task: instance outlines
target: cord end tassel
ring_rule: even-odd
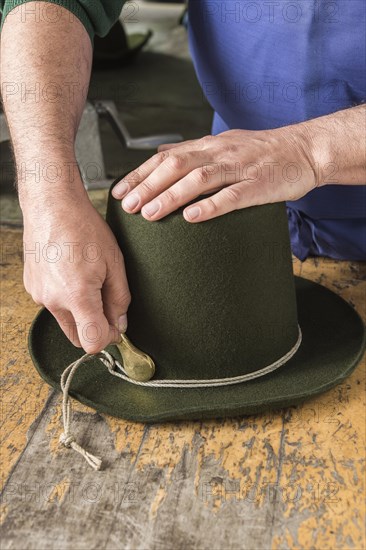
[[[94,455],[87,451],[76,442],[74,436],[71,434],[66,434],[63,432],[60,437],[60,443],[67,448],[71,448],[83,456],[87,463],[96,471],[101,470],[102,466],[102,462],[101,458]]]
[[[70,386],[74,375],[77,370],[83,363],[91,361],[95,357],[102,359],[107,364],[110,369],[113,366],[114,362],[113,358],[107,352],[103,352],[95,355],[90,354],[86,354],[68,366],[61,375],[61,389],[63,393],[62,408],[63,425],[64,430],[60,437],[60,443],[67,448],[71,448],[78,452],[95,471],[101,470],[102,466],[102,459],[90,453],[80,446],[76,441],[74,436],[71,432],[72,415],[72,411],[69,394]]]

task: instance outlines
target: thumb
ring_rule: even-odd
[[[70,310],[75,320],[79,340],[82,347],[87,353],[98,353],[108,345],[113,342],[117,342],[120,337],[115,327],[111,326],[103,311],[103,305],[101,293],[100,289],[87,289],[78,299],[74,301]]]

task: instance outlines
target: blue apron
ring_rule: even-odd
[[[230,129],[261,130],[285,126],[335,112],[362,103],[366,98],[366,45],[365,41],[366,13],[366,0],[261,0],[235,1],[189,0],[189,42],[196,71],[204,94],[215,111],[212,133],[217,134]],[[287,203],[290,233],[293,252],[302,260],[311,255],[321,255],[339,259],[366,260],[366,186],[328,185],[311,192],[301,199]],[[364,132],[360,128],[360,140]]]

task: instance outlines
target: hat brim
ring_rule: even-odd
[[[361,359],[365,346],[365,327],[357,312],[344,300],[326,288],[311,281],[295,277],[298,307],[298,317],[303,335],[303,341],[295,356],[286,364],[270,374],[244,383],[229,386],[206,388],[151,388],[137,386],[112,376],[98,358],[80,367],[73,380],[70,395],[79,401],[103,413],[133,421],[154,422],[188,419],[194,420],[209,418],[256,414],[261,412],[295,405],[311,397],[326,391],[343,381],[354,369]],[[68,340],[51,314],[43,308],[34,320],[29,336],[29,351],[40,376],[53,387],[60,390],[60,378],[64,369],[84,353],[80,348],[75,348]],[[114,345],[107,349],[120,359],[119,352]]]

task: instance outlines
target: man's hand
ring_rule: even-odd
[[[123,331],[127,324],[125,315],[130,300],[122,256],[115,239],[107,225],[91,205],[81,180],[74,153],[74,141],[85,102],[92,61],[92,44],[87,32],[80,20],[63,7],[42,2],[29,2],[11,11],[5,19],[1,35],[1,82],[4,105],[13,145],[17,171],[17,183],[24,222],[25,267],[24,272],[25,286],[37,303],[45,305],[55,317],[70,340],[90,353],[98,352],[108,344],[119,339],[118,330]]]
[[[161,146],[158,153],[114,186],[113,197],[122,199],[122,207],[129,213],[141,212],[146,219],[153,221],[158,220],[203,194],[212,194],[185,208],[184,217],[189,222],[201,222],[241,208],[268,203],[297,200],[315,188],[327,184],[362,184],[366,182],[364,146],[361,137],[365,130],[365,106],[359,106],[302,123],[273,130],[259,131],[231,130],[216,136],[207,136],[202,139]]]
[[[127,325],[126,314],[130,299],[122,255],[117,243],[109,227],[93,207],[86,195],[81,197],[79,191],[75,197],[70,192],[65,200],[42,201],[38,208],[34,203],[24,211],[24,283],[26,289],[37,303],[43,305],[53,314],[63,331],[75,346],[81,346],[87,353],[96,353],[112,342],[120,341],[119,332],[123,332]],[[42,210],[42,218],[38,214],[38,209]]]
[[[184,210],[184,218],[190,222],[201,222],[224,214],[237,209],[260,204],[299,198],[317,186],[318,182],[303,136],[291,134],[289,129],[256,132],[241,130],[228,131],[216,136],[207,136],[202,139],[178,144],[161,146],[158,153],[121,181],[113,190],[114,198],[123,198],[122,206],[127,212],[134,213],[140,210],[145,218],[153,221],[161,218],[199,196],[217,191],[216,193],[195,203]]]

